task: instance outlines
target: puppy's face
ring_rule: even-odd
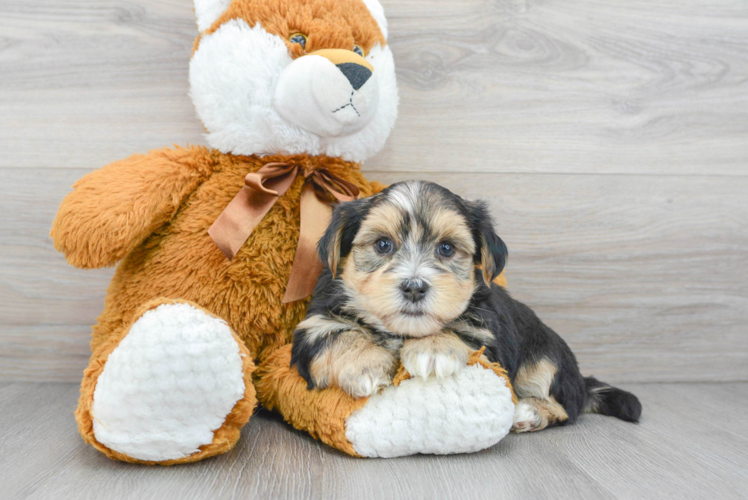
[[[474,270],[476,263],[483,266],[485,280],[489,282],[502,270],[507,250],[494,231],[484,204],[468,202],[438,185],[416,181],[397,183],[374,197],[345,204],[337,208],[330,227],[320,243],[321,257],[345,285],[350,309],[367,321],[398,335],[409,337],[419,337],[434,334],[465,311],[477,285]]]

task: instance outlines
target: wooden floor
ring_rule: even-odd
[[[74,384],[7,383],[0,386],[0,498],[77,499],[234,499],[448,499],[630,499],[667,498],[730,499],[748,496],[748,383],[688,384],[631,384],[624,387],[640,396],[645,409],[641,424],[635,425],[596,415],[584,416],[578,425],[522,435],[510,435],[493,448],[477,454],[450,456],[416,456],[397,459],[354,459],[333,450],[290,428],[275,415],[262,411],[250,420],[237,447],[226,455],[195,464],[167,468],[131,465],[112,461],[85,444],[77,434],[72,412],[76,404],[77,388]]]

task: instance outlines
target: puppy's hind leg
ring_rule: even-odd
[[[528,362],[521,366],[514,381],[514,388],[519,400],[515,412],[512,430],[518,433],[524,432],[539,431],[551,425],[555,425],[569,420],[569,415],[562,405],[551,395],[551,387],[557,374],[557,368],[555,364],[547,359],[542,359],[536,363]]]
[[[539,431],[549,426],[568,420],[568,416],[562,405],[552,401],[530,397],[526,398],[520,399],[515,410],[514,421],[511,430],[518,433],[525,432]]]

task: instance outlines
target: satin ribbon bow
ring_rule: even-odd
[[[350,201],[359,197],[360,193],[357,186],[322,169],[309,169],[286,163],[268,163],[255,172],[246,175],[245,184],[208,230],[210,236],[229,261],[233,259],[257,226],[276,202],[290,187],[300,173],[305,179],[300,198],[300,234],[297,249],[283,301],[287,303],[302,299],[311,294],[323,266],[317,255],[316,246],[330,222],[332,212],[331,201]]]

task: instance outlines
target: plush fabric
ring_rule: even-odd
[[[431,408],[407,423],[419,438],[382,444],[374,439],[374,427],[399,396],[396,387],[371,401],[384,401],[368,408],[366,399],[354,400],[338,389],[311,392],[290,362],[290,343],[294,327],[304,316],[309,299],[282,304],[299,236],[301,175],[274,205],[231,261],[225,258],[207,231],[242,187],[246,175],[271,162],[287,162],[307,171],[322,169],[357,186],[365,197],[384,188],[362,176],[359,162],[379,152],[394,125],[398,101],[393,58],[386,40],[386,20],[378,0],[196,0],[195,11],[199,32],[190,67],[191,97],[206,129],[210,148],[196,146],[166,148],[120,160],[82,177],[61,204],[51,232],[55,247],[75,266],[86,269],[117,265],[101,314],[93,327],[90,362],[84,373],[76,419],[83,439],[111,458],[132,462],[167,464],[192,462],[232,449],[259,399],[269,408],[279,410],[288,421],[326,443],[354,456],[383,456],[428,451],[443,453],[475,450],[495,443],[502,418],[480,426],[484,440],[428,442],[424,429],[446,429],[459,419],[444,407],[437,411],[418,395],[419,380],[402,382],[408,405]],[[511,399],[496,367],[476,367],[464,372],[467,378],[431,384],[424,394],[457,396],[466,390],[477,406],[473,415],[486,415]],[[341,70],[329,52],[304,56],[302,47],[288,40],[294,33],[306,34],[306,52],[333,48],[371,72],[374,79],[362,84],[333,73]],[[340,98],[369,112],[346,115],[342,129],[318,127],[328,118],[309,119],[314,112],[329,113]],[[327,72],[310,94],[302,91],[322,68]],[[299,96],[316,99],[322,106],[302,108]],[[365,61],[353,53],[354,43],[365,51]],[[293,116],[294,102],[305,117]],[[424,419],[442,419],[430,428]]]
[[[333,61],[315,53],[305,57],[296,59],[282,73],[278,81],[274,97],[274,107],[282,118],[307,130],[312,130],[322,137],[326,138],[352,134],[360,131],[367,126],[380,108],[378,78],[372,76],[352,95],[347,78]],[[335,110],[328,114],[326,110]]]
[[[199,452],[199,447],[212,444],[215,430],[220,428],[237,402],[243,399],[246,387],[242,366],[242,355],[238,343],[227,323],[187,303],[166,303],[147,311],[136,320],[125,337],[109,355],[104,369],[97,382],[91,409],[94,420],[94,435],[98,441],[109,448],[137,459],[159,461],[180,459]]]
[[[75,414],[80,433],[85,441],[111,458],[128,462],[168,465],[192,462],[229,451],[239,439],[241,429],[248,421],[256,405],[255,387],[252,382],[252,374],[255,368],[251,355],[243,343],[232,333],[241,358],[244,390],[243,397],[237,401],[219,428],[213,431],[213,440],[208,444],[199,445],[197,452],[178,458],[158,460],[139,459],[112,449],[97,440],[94,428],[95,416],[92,410],[97,383],[105,368],[110,355],[120,344],[130,330],[131,324],[127,324],[113,333],[93,351],[82,381],[78,407]],[[133,313],[136,320],[152,310],[164,305],[186,304],[209,315],[211,314],[193,303],[164,299],[156,299],[146,303]]]
[[[444,379],[413,379],[401,365],[393,385],[368,398],[354,399],[335,386],[317,391],[308,391],[306,382],[290,364],[291,344],[279,349],[259,366],[256,373],[256,385],[259,399],[266,408],[278,411],[296,428],[310,433],[313,437],[350,455],[361,457],[394,457],[422,453],[449,454],[479,451],[495,444],[507,434],[511,428],[516,400],[508,375],[497,363],[487,363],[480,350],[471,355],[467,368],[455,376]]]
[[[351,414],[346,421],[346,437],[358,455],[368,457],[396,457],[419,453],[446,454],[475,452],[494,445],[510,432],[513,421],[514,407],[511,390],[506,379],[479,364],[472,364],[455,375],[444,379],[430,378],[410,378],[395,386],[390,386],[370,397],[366,405]]]
[[[201,33],[205,31],[223,14],[230,4],[232,0],[196,0],[194,5],[195,9],[195,13],[198,29]]]
[[[55,245],[75,266],[88,268],[110,265],[123,258],[108,289],[104,310],[93,329],[92,347],[93,351],[124,324],[132,322],[136,311],[146,302],[161,297],[193,301],[228,323],[258,360],[289,341],[293,327],[303,318],[308,300],[281,304],[296,249],[299,231],[299,198],[303,180],[300,176],[268,213],[233,260],[228,262],[206,231],[243,185],[245,175],[270,162],[288,161],[305,168],[324,168],[359,187],[363,196],[372,195],[374,187],[361,174],[359,165],[338,159],[305,155],[254,157],[227,155],[202,147],[160,150],[115,163],[85,176],[76,183],[74,191],[64,199],[52,229]]]
[[[291,356],[291,345],[289,344],[279,349],[258,367],[256,387],[263,405],[268,409],[279,411],[289,423],[296,428],[307,432],[315,438],[348,454],[358,456],[352,445],[346,437],[346,420],[352,413],[366,405],[367,398],[354,399],[335,386],[319,391],[308,391],[306,382],[290,364]]]
[[[190,93],[199,116],[206,128],[209,145],[223,152],[244,155],[275,153],[337,156],[350,161],[361,162],[380,151],[393,128],[397,116],[398,94],[393,55],[376,21],[361,0],[317,0],[303,4],[296,0],[244,0],[235,2],[197,39],[190,67]],[[329,129],[309,129],[309,116],[302,120],[305,109],[301,107],[298,119],[289,120],[277,112],[294,105],[316,80],[322,91],[315,93],[322,102],[332,104],[331,111],[347,104],[351,90],[344,79],[334,85],[334,72],[324,73],[328,78],[322,78],[315,72],[301,78],[297,71],[303,49],[288,40],[296,32],[307,34],[306,53],[310,54],[320,49],[352,49],[355,43],[364,48],[366,61],[375,68],[371,80],[353,99],[367,112],[356,124],[354,118],[336,135],[330,135]],[[278,84],[289,79],[296,83],[291,86]]]
[[[159,150],[115,163],[82,178],[62,203],[52,230],[55,246],[76,266],[85,268],[104,267],[122,259],[108,290],[104,309],[93,329],[91,345],[93,353],[83,381],[77,418],[83,438],[111,457],[129,461],[153,462],[114,451],[95,439],[91,410],[96,384],[109,356],[144,311],[156,304],[177,300],[190,302],[227,323],[239,338],[248,364],[244,366],[247,388],[245,398],[237,404],[247,419],[255,402],[250,368],[254,360],[262,359],[289,342],[293,328],[303,317],[308,299],[284,305],[281,301],[295,252],[299,229],[299,199],[303,178],[299,177],[288,191],[273,207],[235,258],[229,262],[209,237],[207,229],[243,185],[244,176],[269,162],[288,161],[307,169],[322,168],[357,185],[365,197],[383,186],[370,183],[361,174],[359,165],[334,158],[304,155],[255,157],[228,155],[202,147]],[[227,451],[233,446],[246,419],[233,425],[227,424],[226,430],[216,432],[216,443],[193,456],[159,461],[166,463],[180,463]]]

